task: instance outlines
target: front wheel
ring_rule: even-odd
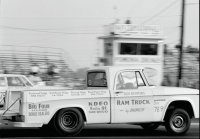
[[[165,122],[165,126],[167,130],[170,134],[178,135],[185,134],[188,130],[190,126],[191,122],[191,120],[189,116],[188,112],[182,109],[175,109],[171,114],[167,115],[169,117],[167,117]]]
[[[84,120],[81,113],[78,109],[74,108],[66,108],[68,109],[63,109],[58,112],[54,118],[54,125],[57,132],[61,135],[67,135],[65,136],[75,135],[79,133],[83,128],[84,126]]]

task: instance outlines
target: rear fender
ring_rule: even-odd
[[[48,124],[51,120],[56,114],[59,110],[67,108],[76,108],[80,109],[84,112],[86,120],[87,122],[87,112],[85,108],[83,106],[79,105],[67,105],[63,107],[62,106],[60,107],[55,108],[57,109],[52,110],[51,114],[50,114],[49,118],[47,118],[46,122],[43,124]]]

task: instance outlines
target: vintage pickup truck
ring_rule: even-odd
[[[32,87],[13,90],[8,88],[6,91],[0,87],[0,91],[4,97],[4,105],[0,109],[0,128],[13,127],[20,127],[24,128],[29,127],[41,127],[48,126],[54,129],[58,133],[62,135],[76,135],[83,129],[85,124],[95,124],[99,123],[104,124],[117,124],[122,123],[139,125],[146,129],[151,130],[156,129],[159,125],[164,125],[169,133],[179,135],[186,133],[189,129],[192,118],[199,118],[199,90],[184,88],[169,87],[153,86],[149,85],[148,80],[144,73],[142,68],[136,67],[97,67],[88,70],[86,76],[86,88],[82,90],[68,90],[61,88],[42,88]]]

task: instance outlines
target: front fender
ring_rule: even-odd
[[[197,117],[197,112],[194,110],[196,110],[196,106],[195,106],[193,101],[192,100],[192,99],[184,97],[179,98],[181,97],[175,97],[172,99],[170,99],[166,105],[166,106],[163,113],[162,118],[161,120],[164,121],[165,116],[168,109],[171,103],[181,101],[185,101],[190,103],[192,107],[193,113],[194,111],[194,116]]]

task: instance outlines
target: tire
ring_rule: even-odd
[[[72,136],[76,135],[83,129],[84,125],[84,121],[83,117],[81,113],[78,109],[74,108],[66,108],[68,109],[63,109],[58,112],[55,116],[53,121],[54,125],[54,127],[57,132],[58,133],[63,136]]]
[[[186,133],[190,127],[191,121],[190,117],[187,111],[186,111],[182,109],[176,109],[171,112],[173,113],[169,113],[166,118],[165,125],[166,129],[170,134],[175,135],[182,135]]]
[[[143,129],[148,130],[155,130],[156,129],[161,125],[157,123],[145,123],[140,125]]]

